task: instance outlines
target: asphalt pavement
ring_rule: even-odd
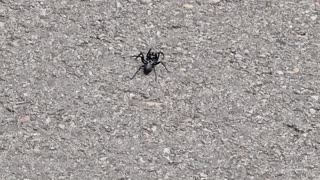
[[[250,180],[278,179],[285,180],[320,179],[320,82],[319,78],[320,72],[320,0],[194,0],[165,1],[155,0],[60,0],[56,1],[36,0],[0,0],[0,179],[9,180],[61,180],[68,179],[163,180],[167,179],[200,180]],[[151,47],[153,52],[163,52],[165,59],[159,58],[167,67],[169,72],[160,64],[156,66],[157,81],[153,72],[147,75],[140,71],[133,80],[129,80],[142,64],[141,60],[130,57],[141,52],[146,54]]]

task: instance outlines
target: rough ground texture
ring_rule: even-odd
[[[280,179],[317,179],[320,175],[320,107],[319,100],[320,84],[319,57],[320,35],[320,1],[316,0],[183,0],[179,1],[141,0],[115,1],[91,0],[62,0],[56,1],[36,0],[0,0],[0,169],[0,179],[120,179],[124,180],[161,179]],[[147,76],[140,72],[132,81],[127,80],[142,63],[129,57],[147,51],[151,47],[166,53],[165,61],[171,73],[167,73],[161,65],[157,66],[158,82],[155,81],[153,72]]]

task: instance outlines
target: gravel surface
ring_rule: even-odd
[[[259,179],[318,179],[320,175],[320,94],[320,60],[319,56],[320,36],[320,0],[181,0],[177,1],[143,0],[112,1],[96,0],[0,0],[0,180],[59,179],[120,179],[124,180],[169,179],[199,180],[204,179],[233,179],[238,180]],[[146,53],[151,47],[164,53],[169,74],[161,65],[157,66],[158,79],[156,83],[153,72],[147,76],[140,72],[133,81],[128,80],[142,63],[129,57],[142,51]]]

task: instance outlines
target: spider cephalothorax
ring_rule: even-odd
[[[155,75],[155,79],[157,82],[157,76],[155,68],[156,65],[161,64],[165,67],[165,69],[169,72],[167,68],[163,62],[159,60],[161,54],[163,59],[164,59],[164,54],[161,52],[151,52],[152,49],[150,48],[145,58],[144,54],[141,51],[140,54],[132,57],[138,58],[140,58],[143,64],[139,68],[132,77],[131,79],[133,79],[140,70],[143,69],[144,74],[147,75],[153,70],[154,70]]]

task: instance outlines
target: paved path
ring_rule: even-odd
[[[12,180],[17,179],[120,179],[124,180],[167,179],[199,180],[204,179],[280,179],[316,179],[320,177],[320,114],[319,93],[320,0],[289,1],[285,0],[183,0],[179,1],[141,0],[115,1],[91,0],[62,0],[56,1],[36,0],[0,0],[0,179]],[[161,66],[157,66],[158,82],[154,80],[154,73],[146,76],[141,72],[133,80],[127,81],[142,63],[129,57],[142,51],[146,53],[150,47],[163,52],[170,74]]]

